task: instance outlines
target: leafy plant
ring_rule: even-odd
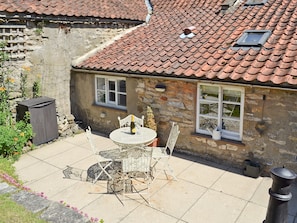
[[[15,81],[9,75],[4,67],[4,62],[8,58],[4,50],[5,44],[1,43],[0,46],[1,51],[0,52],[0,73],[1,77],[0,88],[0,133],[1,131],[0,138],[0,156],[18,158],[21,154],[24,147],[27,143],[33,136],[33,132],[31,124],[28,123],[29,117],[27,113],[24,120],[17,122],[13,119],[12,110],[9,100],[9,93],[10,85]]]
[[[25,120],[21,120],[21,121],[14,123],[16,124],[8,125],[0,125],[0,133],[1,131],[0,140],[0,155],[4,156],[5,157],[9,157],[11,156],[15,158],[18,158],[21,154],[24,147],[31,138],[32,138],[33,134],[32,126]]]
[[[20,86],[21,94],[23,98],[27,97],[26,86],[27,88],[27,81],[29,73],[31,70],[31,68],[29,67],[24,66],[23,69],[23,71],[21,73]]]
[[[40,81],[35,81],[33,84],[33,89],[32,87],[33,93],[33,98],[40,97],[41,95],[41,90]]]
[[[36,35],[41,35],[43,32],[43,30],[45,23],[44,21],[40,21],[36,23],[36,30],[35,31]]]

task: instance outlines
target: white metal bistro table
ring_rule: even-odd
[[[137,128],[136,134],[130,134],[130,127],[122,127],[111,132],[109,136],[112,141],[119,146],[124,149],[128,149],[134,146],[144,146],[148,145],[153,142],[157,135],[156,131],[145,127],[141,127]],[[120,174],[118,174],[119,168],[115,164],[115,173],[112,180],[109,179],[107,183],[107,189],[108,193],[114,193],[122,191],[123,184]],[[121,153],[121,149],[111,149],[113,150],[100,151],[99,154],[104,157],[113,159],[114,163],[118,163],[122,161]]]
[[[143,127],[137,128],[137,132],[135,134],[131,134],[130,131],[130,127],[122,127],[111,132],[109,136],[112,141],[123,148],[133,146],[143,146],[148,145],[153,142],[157,135],[156,131],[153,130],[149,128]]]

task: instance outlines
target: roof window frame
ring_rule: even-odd
[[[246,6],[259,6],[263,5],[269,1],[267,0],[255,0],[257,1],[253,0],[247,0],[245,4],[243,5]]]
[[[267,40],[270,36],[271,35],[271,31],[269,30],[245,30],[238,40],[236,42],[234,46],[235,47],[260,47],[264,45]],[[261,33],[263,34],[259,41],[255,42],[246,42],[246,38],[247,39],[249,34],[254,34],[256,33]]]

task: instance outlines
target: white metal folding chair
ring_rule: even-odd
[[[149,194],[150,189],[150,185],[152,181],[151,163],[152,157],[152,147],[145,148],[138,146],[134,147],[130,148],[121,151],[122,167],[122,173],[121,180],[123,184],[123,189],[122,193],[125,198],[125,194],[131,194],[136,193],[140,195],[143,199],[149,203],[149,196],[146,200],[142,194]]]
[[[172,155],[178,137],[180,132],[179,127],[174,121],[172,125],[165,147],[152,147],[153,151],[152,155],[153,161],[154,162],[152,166],[153,169],[156,169],[157,164],[159,163],[162,165],[160,170],[162,171],[166,174],[167,180],[168,178],[167,171],[169,172],[172,177],[176,180],[177,180],[176,176],[174,174],[173,170],[170,165],[169,161]],[[156,179],[156,177],[161,173],[159,172],[155,174],[154,178]],[[159,165],[158,168],[160,168]]]
[[[119,117],[118,116],[119,124],[120,128],[125,127],[129,127],[131,122],[131,117],[132,115],[131,114],[122,119]],[[134,120],[136,125],[143,127],[144,125],[144,116],[140,117],[142,118],[136,117],[134,114]]]
[[[103,173],[107,175],[111,180],[112,178],[112,176],[107,172],[107,168],[112,165],[113,161],[112,159],[108,159],[101,156],[100,157],[99,151],[97,151],[96,147],[95,147],[92,139],[92,135],[90,126],[88,126],[88,128],[86,130],[86,135],[91,147],[94,154],[97,159],[98,166],[100,170],[99,174],[97,175],[93,181],[93,183],[96,183],[99,178]]]

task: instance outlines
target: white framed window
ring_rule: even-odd
[[[247,0],[245,4],[243,5],[246,6],[256,6],[260,5],[260,6],[265,4],[268,0]]]
[[[126,82],[125,78],[106,76],[95,75],[95,96],[96,104],[106,105],[108,106],[120,108],[126,108]]]
[[[242,139],[243,124],[244,102],[244,88],[229,86],[205,84],[198,84],[197,93],[198,94],[197,101],[197,111],[196,132],[209,135],[212,135],[212,130],[218,128],[221,132],[222,138],[241,141]]]

